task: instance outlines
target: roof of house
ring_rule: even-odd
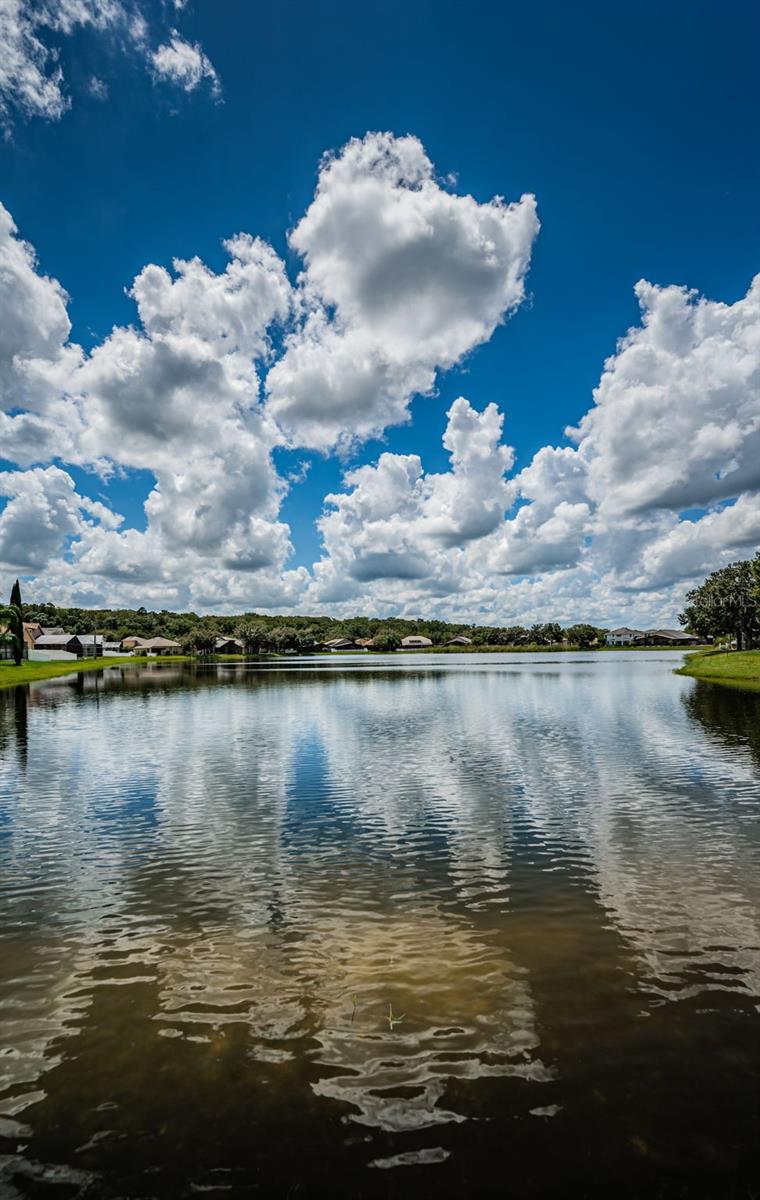
[[[161,637],[156,637],[142,642],[142,644],[145,648],[150,649],[181,648],[179,642]]]
[[[460,644],[465,645],[471,645],[473,640],[464,635],[457,635],[449,640],[447,644],[450,645]]]
[[[50,635],[59,635],[64,633],[63,628],[59,626],[47,627],[43,626],[39,626],[43,635],[47,636]]]
[[[632,636],[641,635],[642,631],[626,627],[622,627],[609,631],[609,636]]]
[[[649,636],[659,636],[674,640],[693,640],[695,636],[682,630],[654,629],[650,629],[645,632]]]
[[[352,639],[343,637],[341,638],[337,638],[331,639],[323,643],[324,646],[332,649],[353,646],[356,644]]]
[[[35,641],[35,646],[42,648],[54,648],[64,646],[74,641],[79,641],[78,635],[70,633],[56,633],[54,634],[43,634]]]
[[[401,646],[432,646],[432,640],[421,635],[408,635],[402,639]]]
[[[224,645],[233,644],[237,646],[242,650],[244,649],[244,644],[241,640],[234,637],[229,637],[221,636],[216,638],[215,647],[217,649]]]
[[[147,644],[148,639],[143,638],[135,635],[131,635],[121,641],[123,645],[131,644],[138,645],[143,645]]]

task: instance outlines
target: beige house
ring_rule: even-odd
[[[142,640],[142,645],[136,648],[145,650],[150,654],[160,655],[175,654],[181,653],[181,645],[176,641],[160,637],[156,637],[148,640]]]
[[[402,648],[410,649],[413,648],[423,648],[432,646],[432,640],[421,635],[409,635],[401,640],[401,644]]]
[[[36,622],[23,622],[23,636],[24,644],[27,649],[33,649],[36,641],[42,633],[42,626]]]

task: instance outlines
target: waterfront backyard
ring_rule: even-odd
[[[261,663],[119,665],[0,691],[0,1195],[29,1197],[322,1196],[485,1195],[748,1196],[756,1179],[757,1073],[760,1066],[760,696],[674,675],[682,654],[665,650],[646,653],[329,657]]]

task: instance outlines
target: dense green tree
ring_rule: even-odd
[[[563,640],[564,634],[562,627],[556,622],[550,622],[543,625],[545,642],[552,645],[560,644]]]
[[[387,628],[381,628],[373,633],[373,650],[389,652],[398,650],[401,646],[401,638],[393,629]]]
[[[508,627],[501,631],[503,635],[503,644],[512,645],[526,644],[529,640],[529,635],[528,631],[525,627],[518,625]]]
[[[710,574],[703,584],[687,593],[687,603],[678,620],[690,632],[701,637],[734,636],[738,649],[750,648],[760,640],[760,604],[757,593],[758,583],[756,562],[737,561]]]
[[[587,647],[597,640],[599,631],[593,626],[589,624],[581,623],[568,627],[564,632],[565,638],[568,643],[582,647]]]
[[[218,634],[216,626],[209,622],[201,621],[183,638],[182,645],[186,652],[205,656],[213,654]]]
[[[346,636],[355,639],[362,639],[371,637],[371,630],[369,622],[366,618],[356,618],[345,622],[344,627],[346,632]]]
[[[246,654],[259,654],[269,649],[269,637],[266,625],[260,621],[249,620],[244,618],[235,626],[234,636],[242,641]]]

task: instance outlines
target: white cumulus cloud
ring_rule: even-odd
[[[486,203],[447,191],[435,177],[434,168],[418,138],[375,133],[353,140],[321,163],[315,198],[289,239],[304,261],[299,287],[302,318],[268,377],[269,407],[296,444],[321,448],[370,435],[405,419],[411,395],[433,391],[437,371],[448,368],[491,336],[496,326],[522,302],[532,245],[539,228],[534,197],[528,195],[509,205],[498,197]]]

